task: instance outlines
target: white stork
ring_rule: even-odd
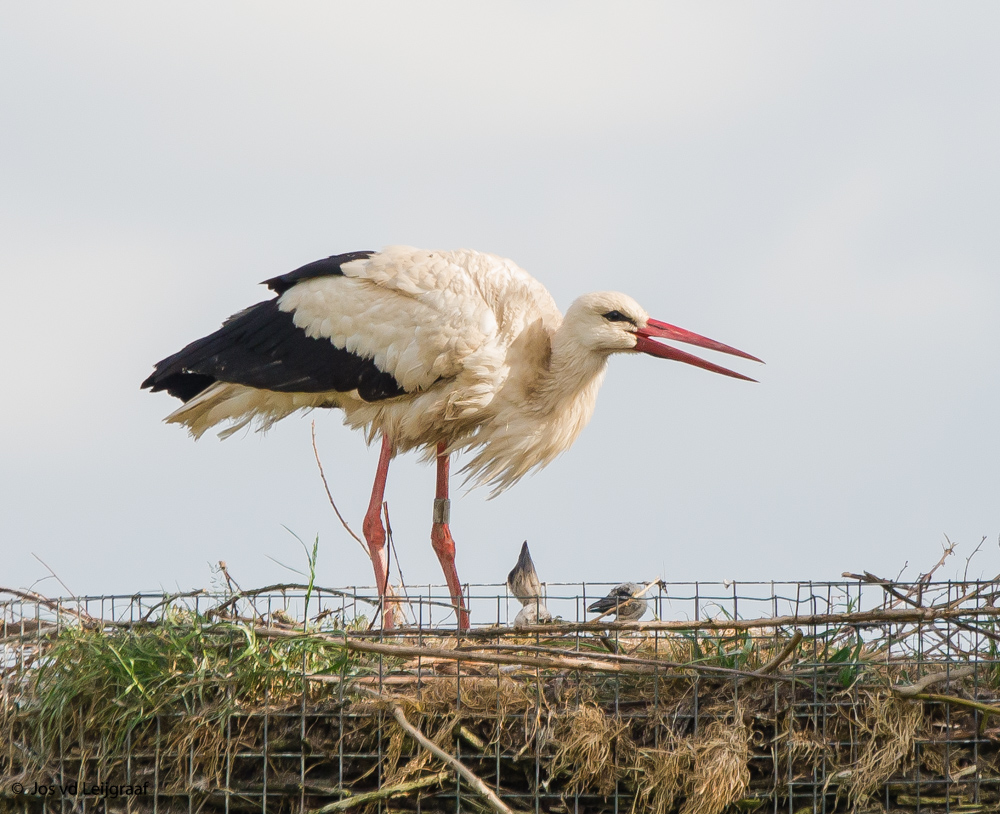
[[[431,540],[443,569],[462,629],[468,625],[449,527],[449,465],[451,453],[465,448],[474,454],[463,470],[475,484],[489,483],[496,495],[565,451],[590,419],[610,355],[638,351],[742,379],[754,380],[653,340],[666,338],[759,361],[750,354],[651,318],[633,299],[621,293],[601,292],[580,296],[563,317],[546,288],[510,260],[470,250],[429,251],[393,246],[379,252],[365,251],[328,257],[264,282],[277,295],[231,316],[220,329],[159,362],[141,387],[170,393],[185,402],[165,420],[185,425],[196,438],[220,423],[231,422],[219,435],[224,438],[252,422],[260,430],[300,409],[340,407],[347,424],[382,442],[371,500],[362,526],[382,598],[388,589],[387,551],[380,514],[389,463],[394,454],[418,448],[438,465]],[[393,624],[386,607],[382,622]]]

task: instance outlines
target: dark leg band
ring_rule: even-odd
[[[435,498],[433,506],[433,523],[449,524],[450,520],[450,507],[451,501],[447,498]]]

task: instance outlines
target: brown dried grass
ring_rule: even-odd
[[[913,762],[915,743],[923,722],[922,705],[897,698],[882,690],[863,690],[860,694],[865,701],[856,708],[862,711],[856,723],[858,730],[856,737],[861,746],[858,758],[851,768],[845,784],[851,804],[856,807],[869,798],[893,775],[907,770]]]
[[[556,751],[549,765],[550,776],[568,775],[567,789],[570,794],[577,794],[589,790],[606,797],[614,791],[617,781],[624,776],[635,754],[635,746],[628,734],[628,728],[619,718],[608,715],[596,705],[588,703],[556,716],[552,730]]]
[[[675,810],[678,802],[683,800],[679,814],[718,814],[745,794],[750,782],[749,764],[752,733],[743,722],[742,711],[738,708],[729,720],[715,720],[708,724],[698,736],[686,739],[671,735],[667,748],[642,750],[635,771],[637,793],[632,811],[666,814]]]

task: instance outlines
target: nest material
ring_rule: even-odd
[[[265,771],[269,808],[295,810],[337,805],[374,810],[386,805],[432,811],[454,806],[455,776],[407,733],[393,712],[400,712],[428,738],[519,808],[534,798],[542,810],[604,811],[611,807],[660,814],[721,814],[774,802],[793,810],[822,795],[828,811],[860,809],[877,796],[905,809],[909,800],[947,797],[991,805],[1000,799],[1000,733],[987,711],[1000,704],[996,666],[975,654],[955,680],[935,687],[947,696],[893,693],[893,685],[915,682],[915,665],[884,658],[876,642],[862,640],[853,626],[814,631],[808,639],[788,628],[759,636],[740,626],[691,633],[621,634],[611,658],[599,638],[525,638],[519,633],[497,633],[490,647],[457,651],[453,640],[424,633],[419,657],[410,645],[351,638],[349,630],[307,635],[282,627],[174,615],[139,629],[69,625],[11,651],[1,687],[0,726],[11,746],[0,750],[0,784],[73,778],[156,783],[161,811],[193,806],[203,811],[260,809]],[[151,798],[129,801],[133,811],[153,807]],[[20,810],[36,810],[26,797]]]
[[[567,774],[566,791],[574,796],[591,791],[607,798],[614,790],[616,783],[624,776],[629,766],[634,765],[636,748],[629,734],[629,726],[619,718],[609,716],[595,704],[587,703],[556,716],[552,739],[556,752],[549,765],[549,772],[555,776]]]
[[[637,790],[633,812],[650,812],[660,814],[676,811],[680,802],[680,814],[720,814],[731,804],[741,799],[748,789],[750,781],[749,767],[751,732],[742,722],[742,711],[737,707],[732,719],[711,721],[700,735],[690,739],[672,738],[668,748],[647,750],[639,756]]]

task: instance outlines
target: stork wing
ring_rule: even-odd
[[[505,374],[504,363],[507,346],[525,324],[538,319],[541,314],[559,319],[557,308],[544,288],[510,261],[476,252],[432,252],[403,247],[391,247],[370,257],[342,264],[339,275],[307,278],[284,292],[278,300],[280,310],[291,313],[295,324],[311,337],[328,339],[337,347],[372,361],[379,369],[392,376],[406,392],[424,391],[441,379],[462,378],[462,398],[470,399],[468,406],[487,404]]]
[[[324,340],[311,338],[294,324],[292,315],[281,311],[276,299],[254,305],[228,319],[219,330],[190,344],[177,353],[157,363],[153,374],[143,382],[142,387],[158,391],[164,390],[186,402],[218,381],[280,392],[317,392],[357,390],[362,399],[374,401],[401,395],[405,392],[392,376],[377,368],[372,360],[355,355]]]

